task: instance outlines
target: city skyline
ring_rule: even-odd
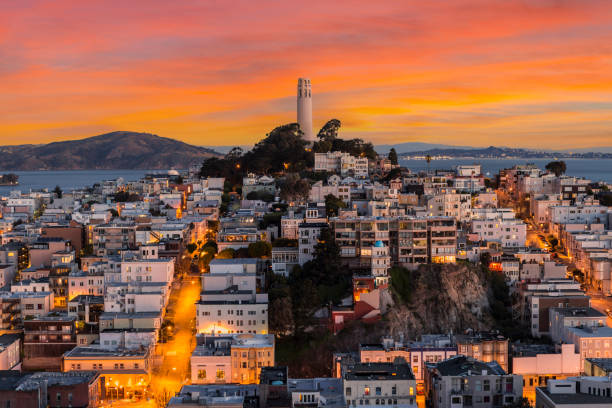
[[[329,118],[341,119],[343,138],[359,137],[377,144],[423,142],[453,145],[574,148],[609,145],[612,102],[612,76],[609,41],[612,35],[611,5],[603,1],[537,1],[520,3],[471,1],[426,4],[356,3],[249,3],[217,4],[148,2],[146,9],[133,3],[98,4],[22,2],[4,5],[5,24],[0,31],[2,84],[0,134],[0,144],[44,143],[86,137],[117,130],[148,132],[198,145],[251,145],[279,124],[295,122],[295,82],[299,76],[313,80],[313,126],[315,133]]]

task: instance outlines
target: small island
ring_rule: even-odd
[[[0,186],[11,186],[18,185],[19,183],[19,176],[13,173],[8,173],[10,174],[6,174],[0,175]]]

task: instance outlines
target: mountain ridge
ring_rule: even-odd
[[[125,169],[156,169],[187,168],[192,165],[201,163],[204,159],[212,157],[221,157],[221,154],[211,149],[192,145],[173,139],[148,133],[125,131],[116,131],[81,139],[60,141],[37,145],[29,144],[0,146],[0,167],[3,171],[24,170],[80,170]]]

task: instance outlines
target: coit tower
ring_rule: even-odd
[[[298,78],[297,97],[297,121],[303,133],[304,133],[303,138],[310,143],[315,142],[315,136],[312,129],[312,106],[311,83],[310,79],[304,78]]]

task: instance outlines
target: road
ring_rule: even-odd
[[[189,366],[191,354],[195,346],[195,337],[193,331],[195,319],[196,308],[195,304],[199,298],[201,285],[199,276],[187,276],[182,279],[180,288],[173,293],[168,307],[170,311],[167,318],[174,323],[173,338],[166,343],[158,344],[158,350],[163,356],[163,361],[161,366],[153,375],[149,390],[155,393],[158,400],[174,396],[190,378]]]

